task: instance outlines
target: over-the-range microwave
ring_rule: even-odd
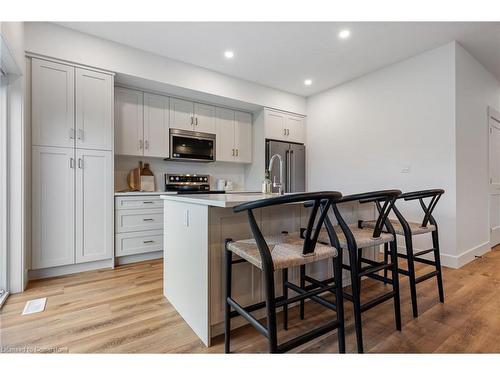
[[[187,161],[194,161],[211,162],[215,161],[216,153],[216,138],[215,134],[197,132],[178,129],[170,129],[170,160]]]

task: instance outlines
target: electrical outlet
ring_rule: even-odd
[[[409,164],[403,164],[401,171],[401,173],[411,173],[411,165]]]

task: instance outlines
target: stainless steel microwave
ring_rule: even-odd
[[[205,133],[175,129],[170,129],[170,160],[189,161],[194,161],[211,162],[215,161],[216,153],[216,138],[215,134]]]

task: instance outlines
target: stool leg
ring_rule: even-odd
[[[305,265],[301,265],[300,268],[300,286],[303,290],[305,287]],[[300,317],[301,320],[304,320],[305,312],[305,301],[303,300],[301,300],[299,309]]]
[[[274,284],[274,270],[270,267],[264,267],[264,277],[265,289],[266,305],[267,325],[268,337],[269,353],[276,353],[278,348],[277,345],[277,334],[276,311],[275,291]]]
[[[437,277],[438,289],[439,295],[439,299],[441,303],[444,303],[444,292],[442,276],[442,272],[440,260],[439,240],[438,237],[438,230],[436,227],[436,230],[432,232],[432,238],[434,250],[435,263],[436,267],[436,271],[438,272]]]
[[[399,287],[398,266],[398,262],[397,247],[396,240],[394,240],[390,243],[391,255],[391,262],[393,263],[392,270],[392,284],[394,293],[394,306],[396,326],[397,330],[401,330],[401,323],[400,300]]]
[[[384,263],[386,264],[388,263],[389,251],[388,247],[388,243],[384,243]],[[386,267],[383,272],[384,272],[384,284],[387,284],[388,269]]]
[[[225,336],[225,354],[230,353],[230,335],[231,325],[230,318],[231,320],[230,314],[231,308],[228,302],[228,300],[231,296],[232,267],[232,253],[227,248],[227,243],[231,240],[226,240],[225,247],[226,272],[225,287],[225,326],[224,330]]]
[[[363,348],[362,325],[361,316],[360,287],[359,279],[358,275],[356,250],[351,250],[353,251],[349,251],[349,261],[351,268],[351,283],[353,304],[355,321],[356,338],[357,340],[358,353],[363,353],[364,349]]]
[[[416,290],[416,280],[414,260],[412,238],[410,233],[409,235],[405,235],[405,240],[407,257],[408,271],[410,290],[412,303],[413,317],[418,317],[417,293]]]
[[[339,353],[345,353],[345,334],[344,311],[343,299],[342,276],[342,253],[340,250],[338,255],[333,262],[334,266],[334,270],[336,302],[336,309],[337,319],[339,323],[338,332],[338,337]]]
[[[283,296],[285,300],[288,299],[288,287],[286,286],[286,282],[288,282],[288,269],[282,269],[282,284]],[[288,305],[285,303],[283,306],[283,326],[284,330],[288,330]]]

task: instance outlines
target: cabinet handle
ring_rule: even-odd
[[[80,158],[78,160],[78,168],[83,169],[83,160],[84,159]]]
[[[145,149],[148,150],[149,148],[149,142],[147,139],[145,142]]]
[[[74,158],[70,158],[70,168],[73,169],[74,167]]]
[[[198,126],[198,119],[196,116],[195,121],[195,126]]]
[[[143,140],[139,140],[139,149],[142,150],[143,148]]]
[[[154,219],[150,218],[145,218],[142,220],[146,222],[147,221],[154,221]]]
[[[235,156],[235,150],[233,147],[232,152],[232,156]]]
[[[284,129],[283,134],[284,135],[286,135],[286,129]]]
[[[287,129],[287,136],[289,136],[290,132],[289,133],[289,129]]]
[[[143,242],[144,244],[149,243],[154,243],[154,240],[144,240]]]
[[[155,202],[151,201],[143,201],[143,204],[152,204]]]
[[[195,117],[191,116],[191,125],[195,124],[194,123],[194,118]]]
[[[79,140],[83,140],[83,137],[84,133],[83,129],[78,129],[78,138]]]
[[[75,137],[75,129],[73,128],[72,127],[69,131],[69,137],[70,139],[74,139]]]
[[[236,149],[236,155],[234,156],[239,156],[239,149]]]

